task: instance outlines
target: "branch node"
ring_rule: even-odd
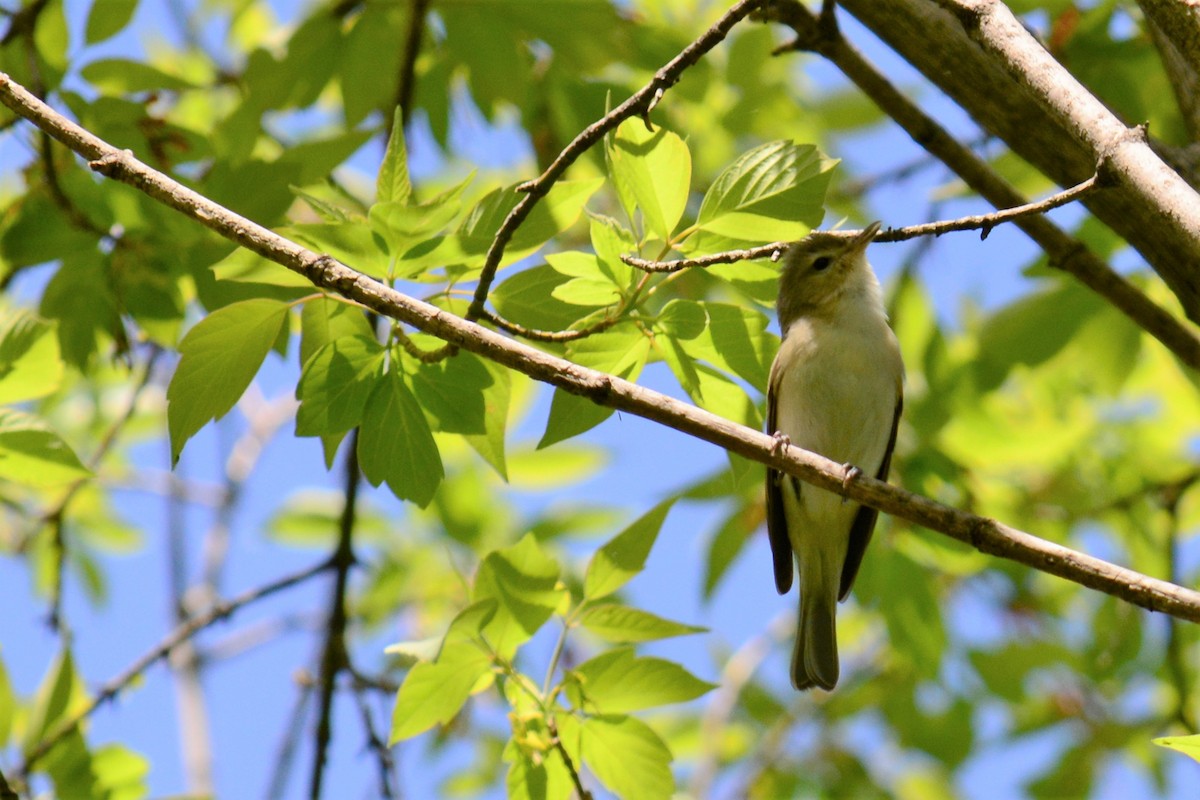
[[[127,159],[133,159],[133,152],[128,149],[107,152],[98,158],[88,162],[89,168],[107,177],[114,177],[122,172],[127,166]]]

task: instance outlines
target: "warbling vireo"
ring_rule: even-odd
[[[888,325],[879,283],[864,254],[881,227],[877,221],[853,238],[818,231],[787,249],[780,285],[777,308],[783,339],[770,373],[767,406],[767,431],[777,437],[886,481],[902,404],[903,366],[896,338]],[[835,620],[837,603],[849,594],[876,522],[877,511],[774,470],[768,470],[766,490],[767,521],[777,590],[783,595],[791,589],[793,553],[799,569],[800,597],[798,628],[791,664],[792,683],[799,691],[816,686],[831,691],[839,678]]]

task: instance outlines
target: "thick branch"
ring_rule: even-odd
[[[921,146],[941,160],[972,188],[997,208],[1021,206],[1027,200],[986,163],[919,108],[839,34],[820,27],[817,18],[798,2],[780,2],[775,7],[780,20],[795,30],[802,45],[819,53],[833,63]],[[1155,303],[1134,285],[1113,270],[1085,246],[1042,215],[1030,215],[1013,222],[1045,251],[1052,265],[1075,276],[1079,281],[1106,299],[1169,349],[1185,364],[1200,370],[1200,339],[1194,330]],[[1116,187],[1086,197],[1084,203],[1094,203],[1120,191]]]
[[[840,4],[966,110],[985,129],[1002,139],[1013,151],[1060,185],[1072,185],[1094,172],[1103,155],[1120,178],[1114,187],[1088,197],[1085,203],[1094,214],[1136,248],[1172,289],[1191,320],[1200,322],[1200,272],[1195,269],[1196,254],[1200,251],[1200,202],[1183,181],[1149,153],[1149,148],[1071,77],[999,4],[990,7],[987,22],[975,27],[980,39],[994,42],[996,49],[984,50],[969,37],[964,25],[929,0],[841,0]],[[968,9],[969,19],[986,4],[946,3]],[[1003,38],[992,34],[998,26],[1006,29]],[[1001,26],[995,21],[1003,15],[1010,21]],[[1007,51],[1022,58],[1010,61]],[[1081,132],[1094,123],[1095,132]],[[1018,74],[1026,85],[1013,78]]]
[[[319,287],[328,288],[375,311],[534,378],[604,405],[654,421],[797,477],[808,482],[971,545],[988,554],[997,555],[1126,600],[1141,607],[1200,623],[1200,593],[1098,559],[980,516],[961,511],[854,472],[826,458],[790,445],[782,448],[774,438],[649,389],[548,354],[408,296],[333,259],[311,251],[223,207],[138,161],[127,151],[119,151],[58,114],[0,73],[0,101],[91,161],[92,168],[136,188],[206,226],[222,236],[304,276]]]

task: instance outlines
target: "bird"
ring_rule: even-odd
[[[904,369],[898,342],[888,322],[879,282],[865,255],[882,226],[876,221],[856,235],[817,231],[786,249],[776,309],[783,338],[769,375],[766,427],[780,445],[791,443],[846,465],[851,475],[864,473],[887,480],[903,403]],[[831,692],[839,678],[835,606],[849,595],[877,520],[878,511],[770,468],[766,478],[766,518],[777,592],[784,596],[792,587],[794,558],[799,576],[799,613],[790,669],[791,682],[798,691],[818,687]]]

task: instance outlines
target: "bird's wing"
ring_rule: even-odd
[[[873,532],[878,516],[878,510],[866,505],[861,505],[852,523],[847,551],[842,571],[838,597],[839,601],[844,600],[851,590]],[[880,467],[875,476],[879,480],[886,482],[890,468],[890,462],[896,439],[898,425],[903,405],[903,394],[898,392],[890,435]]]
[[[768,535],[772,553],[775,584],[779,594],[786,594],[791,588],[793,580],[793,553],[788,533],[782,495],[783,483],[789,476],[768,467],[766,477],[766,511]],[[777,432],[776,423],[776,395],[778,391],[776,372],[772,369],[767,401],[767,433],[772,435]]]

